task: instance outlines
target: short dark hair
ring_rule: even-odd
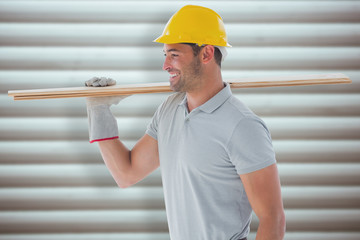
[[[205,45],[199,46],[198,44],[192,43],[182,43],[185,44],[190,45],[192,48],[194,56],[198,56],[198,55],[200,51]],[[214,46],[215,51],[214,54],[215,61],[220,68],[221,66],[222,55],[220,51],[217,47]]]

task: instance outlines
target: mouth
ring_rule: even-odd
[[[177,73],[170,73],[170,80],[172,80],[178,77],[180,75]]]

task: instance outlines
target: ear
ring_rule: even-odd
[[[214,46],[210,45],[205,45],[207,46],[203,47],[202,52],[201,50],[202,62],[205,64],[209,63],[214,57],[214,54],[215,50]]]

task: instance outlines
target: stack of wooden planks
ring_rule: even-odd
[[[133,84],[127,85],[119,85],[104,87],[82,87],[60,88],[45,89],[21,90],[8,91],[8,95],[14,98],[14,100],[23,100],[46,99],[63,98],[86,97],[98,97],[103,96],[128,95],[150,93],[154,93],[171,92],[170,86],[168,82],[163,82],[161,83]],[[245,78],[227,81],[232,88],[245,88],[268,87],[291,86],[309,85],[328,84],[352,83],[349,77],[341,73],[332,73],[330,74],[320,74],[304,75],[290,76],[268,77]]]

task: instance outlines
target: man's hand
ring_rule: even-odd
[[[92,87],[100,87],[111,86],[116,84],[116,81],[110,78],[103,77],[99,78],[98,77],[94,77],[85,82],[85,86]]]
[[[98,97],[90,97],[86,98],[87,109],[89,126],[89,137],[90,143],[118,138],[118,129],[117,122],[110,109],[110,106],[118,104],[124,98],[128,97],[128,95],[124,96]],[[85,82],[85,86],[108,86],[116,82],[113,79],[107,78],[99,78],[95,77]]]

